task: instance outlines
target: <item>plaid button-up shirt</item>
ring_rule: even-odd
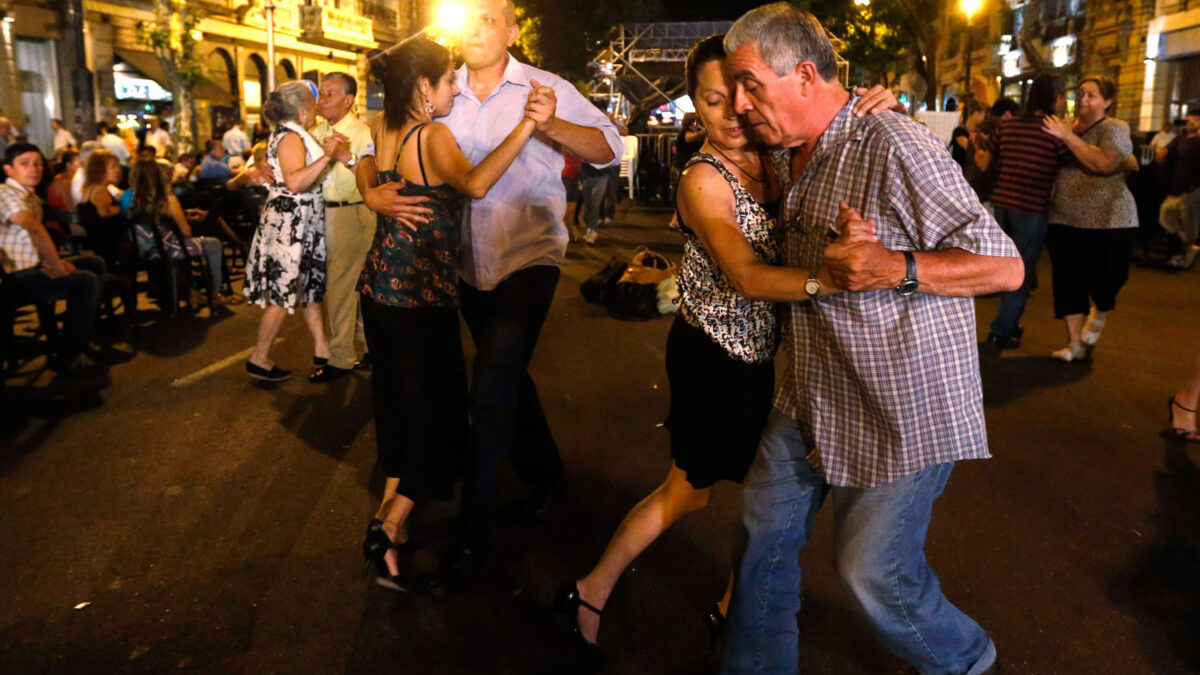
[[[42,222],[42,207],[38,196],[10,177],[4,184],[0,184],[0,265],[9,273],[20,271],[38,266],[41,260],[29,234],[23,227],[14,223],[13,219],[19,212],[26,211],[32,213],[38,222]]]
[[[808,459],[832,485],[858,487],[881,486],[930,466],[960,459],[989,457],[984,420],[973,299],[919,294],[903,297],[891,289],[868,292],[846,292],[788,306],[790,315],[775,406],[798,421],[811,444]],[[812,270],[823,263],[823,253],[838,214],[838,201],[843,199],[876,224],[876,235],[888,250],[934,251],[957,248],[983,256],[1018,257],[1017,249],[983,207],[937,136],[911,119],[891,113],[853,117],[854,96],[824,132],[797,182],[790,182],[790,151],[776,152],[772,159],[784,184],[785,265]]]

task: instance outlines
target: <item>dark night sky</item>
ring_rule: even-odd
[[[673,21],[698,21],[735,20],[742,14],[749,10],[766,3],[762,0],[661,0],[666,16],[666,20]]]

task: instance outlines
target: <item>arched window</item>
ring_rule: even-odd
[[[276,66],[276,86],[284,82],[291,81],[296,79],[296,70],[292,63],[287,59],[282,59]]]
[[[267,76],[267,69],[265,61],[258,54],[251,54],[247,60],[244,70],[243,91],[243,103],[246,108],[261,108],[265,95],[264,90],[268,87]]]
[[[228,51],[222,48],[217,48],[209,55],[204,64],[204,69],[207,77],[211,80],[224,92],[230,95],[230,98],[234,98],[237,91],[237,72],[232,58]]]

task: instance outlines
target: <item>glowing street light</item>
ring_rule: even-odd
[[[871,0],[854,0],[854,5],[857,7],[869,7],[871,3]]]
[[[972,96],[971,81],[971,67],[973,46],[972,43],[972,33],[971,29],[973,16],[981,9],[984,0],[960,0],[960,9],[966,17],[967,23],[967,29],[965,61],[965,90],[963,98]]]
[[[455,0],[446,0],[435,8],[433,26],[442,31],[451,32],[457,32],[465,25],[468,13],[466,5]]]

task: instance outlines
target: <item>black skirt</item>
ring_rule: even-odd
[[[671,394],[669,417],[665,425],[671,433],[671,456],[678,468],[686,473],[688,482],[697,489],[708,487],[720,480],[743,481],[756,454],[759,442],[771,408],[774,391],[774,363],[750,364],[732,357],[706,334],[677,316],[668,336],[666,355],[666,365]]]
[[[453,484],[460,473],[468,436],[467,378],[457,309],[452,307],[398,308],[378,303],[363,294],[361,302],[365,333],[373,364],[371,376],[379,464],[388,477],[400,478],[398,493],[416,501],[453,498]]]

